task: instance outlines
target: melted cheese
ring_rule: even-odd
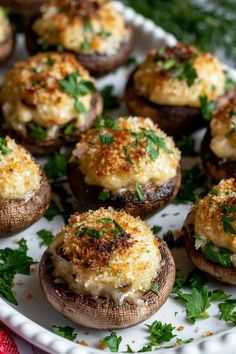
[[[3,8],[1,6],[0,9],[0,43],[5,41],[8,33],[9,27],[9,22],[7,18]]]
[[[39,167],[32,159],[31,155],[21,146],[16,144],[13,140],[6,136],[6,144],[8,149],[10,149],[9,153],[5,154],[0,150],[0,198],[9,200],[14,199],[28,199],[35,193],[39,190],[41,182],[41,175]]]
[[[151,51],[146,59],[138,68],[134,76],[134,84],[136,92],[141,96],[143,96],[153,103],[164,105],[186,106],[195,107],[200,107],[199,96],[207,96],[208,100],[215,100],[224,93],[225,76],[218,60],[209,53],[202,53],[197,55],[195,49],[179,44],[175,47],[165,49],[168,53],[168,59],[175,60],[185,64],[189,60],[193,60],[193,66],[197,73],[197,77],[192,86],[188,86],[187,81],[184,79],[174,78],[174,72],[163,70],[163,65],[168,60],[159,60],[155,63],[154,59],[156,51]],[[187,54],[186,60],[178,58],[186,57],[186,52]]]
[[[53,254],[52,260],[55,267],[54,275],[58,278],[63,278],[71,290],[78,294],[91,295],[96,301],[100,297],[104,297],[111,298],[117,305],[121,304],[125,301],[132,303],[140,303],[140,296],[149,291],[152,283],[156,278],[161,265],[161,258],[158,241],[155,238],[148,225],[138,217],[134,218],[122,210],[118,212],[111,208],[107,209],[101,208],[96,211],[91,211],[81,214],[75,214],[71,217],[68,225],[64,226],[62,230],[55,238],[50,250]],[[100,239],[95,239],[91,237],[85,236],[76,237],[75,234],[81,227],[90,229],[94,229],[105,232]],[[123,232],[117,237],[111,234],[109,230],[115,227],[113,219],[123,228]],[[102,218],[109,218],[112,222],[106,225],[98,220]],[[64,257],[58,253],[58,249],[63,253]]]
[[[179,150],[175,146],[173,140],[163,132],[148,118],[132,117],[127,118],[118,118],[118,130],[103,128],[98,131],[97,129],[92,129],[85,133],[73,152],[73,160],[79,163],[81,172],[84,174],[86,183],[90,185],[98,185],[114,193],[118,193],[124,191],[125,189],[134,190],[136,183],[143,185],[150,183],[157,185],[161,185],[165,183],[175,176],[177,167],[179,166],[180,156]],[[152,160],[149,153],[146,150],[147,146],[145,137],[135,146],[136,137],[127,131],[129,130],[135,133],[141,133],[142,129],[151,130],[159,137],[164,139],[168,152],[162,148],[159,149],[159,155],[156,159]],[[108,135],[113,138],[113,142],[108,145],[102,143],[99,136]],[[125,148],[132,162],[130,162],[125,153]],[[157,147],[153,145],[154,150]]]
[[[198,206],[195,212],[194,227],[196,236],[204,239],[203,246],[207,241],[211,241],[217,246],[222,248],[226,248],[236,254],[236,235],[225,231],[223,224],[222,217],[232,218],[236,218],[236,212],[232,212],[229,214],[225,214],[222,210],[222,205],[224,205],[228,208],[231,207],[236,206],[236,180],[232,178],[226,180],[222,180],[219,185],[214,187],[215,195],[211,195],[210,193],[204,198],[200,201]],[[229,222],[236,231],[236,221]]]
[[[91,105],[92,91],[82,96],[76,96],[86,109],[85,113],[79,113],[75,107],[75,97],[71,94],[64,91],[60,86],[59,81],[68,77],[71,73],[79,73],[77,80],[78,84],[82,80],[93,81],[86,70],[79,64],[73,55],[52,53],[41,53],[37,55],[29,58],[25,61],[19,62],[7,73],[2,86],[0,100],[1,102],[5,120],[10,123],[13,128],[20,131],[25,132],[25,124],[33,122],[47,129],[49,137],[53,126],[58,128],[73,120],[75,121],[75,127],[79,128],[85,124],[87,112],[91,109]],[[58,131],[54,128],[54,134]]]
[[[51,46],[62,45],[65,49],[89,54],[95,53],[111,55],[116,53],[119,49],[122,42],[128,39],[128,32],[126,28],[125,22],[122,16],[114,10],[110,3],[103,4],[101,1],[97,11],[95,11],[91,14],[83,16],[81,9],[76,9],[76,7],[71,0],[54,0],[42,7],[42,15],[33,25],[33,30],[40,38],[41,43]]]
[[[236,160],[236,98],[234,98],[229,101],[222,107],[220,109],[213,117],[210,124],[211,132],[212,137],[210,145],[211,149],[217,157],[223,159]]]

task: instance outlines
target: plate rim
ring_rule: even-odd
[[[104,354],[104,351],[96,348],[86,347],[68,340],[53,333],[19,312],[4,300],[0,297],[0,320],[9,328],[27,341],[41,349],[53,354]],[[177,348],[163,351],[157,350],[147,353],[159,354],[163,353],[168,354],[189,354],[190,350],[192,354],[207,354],[224,349],[227,349],[227,346],[236,346],[236,328],[231,328],[211,337],[201,339]],[[152,21],[137,13],[131,8],[115,0],[112,2],[115,7],[125,18],[129,22],[131,22],[134,27],[142,27],[142,31],[152,36],[157,39],[162,39],[170,46],[174,45],[177,41],[175,37],[158,26]],[[222,64],[224,70],[236,81],[236,70],[225,64]]]

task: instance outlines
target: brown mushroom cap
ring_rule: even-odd
[[[61,147],[65,145],[71,145],[77,142],[81,134],[82,133],[91,127],[94,121],[98,115],[100,115],[103,109],[103,100],[101,94],[96,91],[92,97],[92,109],[88,113],[86,119],[86,124],[82,127],[80,129],[76,129],[71,135],[67,135],[60,133],[54,138],[46,140],[37,140],[37,141],[28,135],[24,135],[17,131],[10,128],[2,129],[4,133],[14,138],[17,142],[21,144],[33,154],[33,155],[38,156],[48,155],[53,153]],[[1,111],[1,119],[3,124],[4,120],[3,113]]]
[[[164,304],[171,292],[175,279],[175,264],[170,251],[163,241],[159,240],[160,244],[159,247],[162,258],[161,266],[156,279],[158,286],[158,293],[157,295],[150,291],[142,296],[143,304],[141,305],[130,304],[127,302],[119,306],[115,306],[112,300],[108,299],[99,299],[102,301],[96,302],[88,296],[78,295],[70,291],[65,284],[55,282],[52,272],[54,268],[51,259],[50,252],[47,250],[42,257],[39,268],[39,274],[41,286],[46,297],[53,307],[63,315],[76,323],[90,328],[107,329],[114,329],[131,327],[145,320],[151,316]]]
[[[1,6],[5,6],[9,8],[11,13],[17,15],[18,15],[29,18],[36,13],[39,9],[41,5],[45,0],[1,0]]]
[[[195,248],[195,244],[193,236],[194,234],[194,226],[192,222],[192,216],[189,221],[190,222],[186,221],[183,230],[185,235],[184,242],[185,248],[189,257],[196,267],[215,278],[220,281],[231,284],[236,285],[236,268],[232,266],[233,267],[223,267],[208,260],[204,256],[201,250]],[[190,219],[188,215],[187,220]]]
[[[51,199],[51,188],[42,168],[40,168],[40,172],[42,177],[40,187],[38,191],[29,199],[20,199],[4,200],[0,200],[0,238],[10,236],[22,231],[40,219],[45,213],[47,209]]]
[[[0,66],[4,64],[6,61],[11,55],[14,49],[15,43],[15,34],[12,27],[10,23],[9,22],[6,39],[4,41],[0,43]]]
[[[144,195],[144,200],[139,200],[135,192],[127,191],[121,194],[112,197],[105,201],[98,200],[99,193],[103,191],[103,188],[86,184],[84,179],[84,175],[80,172],[79,164],[75,162],[68,162],[68,177],[69,183],[74,194],[78,200],[82,212],[89,209],[95,210],[102,206],[106,207],[111,206],[124,209],[133,216],[141,215],[139,216],[149,216],[163,208],[177,195],[181,181],[181,176],[180,167],[177,168],[176,172],[176,176],[172,178],[167,182],[161,186],[157,186],[152,184],[147,185],[142,188]]]
[[[174,136],[181,136],[179,135],[192,132],[206,125],[206,121],[204,120],[202,116],[199,108],[190,107],[186,106],[181,106],[159,105],[151,102],[143,96],[138,95],[135,89],[134,82],[134,76],[136,69],[131,74],[127,83],[124,96],[128,108],[131,114],[145,117],[149,117],[163,130],[169,135]]]
[[[233,177],[236,178],[236,161],[229,160],[225,159],[221,159],[217,157],[211,149],[210,147],[211,137],[209,129],[202,140],[201,149],[201,157],[203,166],[208,176],[209,175],[213,180],[213,182],[217,182],[217,183],[222,179]]]
[[[131,25],[127,23],[126,27],[129,33],[129,37],[127,41],[122,42],[120,47],[116,54],[111,55],[91,54],[86,54],[78,53],[68,50],[64,49],[64,50],[73,54],[76,56],[78,61],[92,74],[96,76],[101,76],[106,74],[114,70],[126,62],[134,44],[134,33],[133,29]],[[38,17],[38,15],[32,18],[28,26],[26,33],[26,45],[29,52],[32,55],[42,51],[42,47],[39,43],[39,38],[32,29],[32,25]],[[51,46],[47,49],[50,50],[55,51],[57,47],[51,47]]]

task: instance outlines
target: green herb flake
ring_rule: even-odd
[[[92,27],[92,23],[88,20],[87,19],[84,23],[83,28],[85,32],[92,32],[93,28]]]
[[[40,247],[44,245],[45,246],[49,246],[52,242],[54,238],[54,236],[52,232],[48,230],[44,229],[42,229],[38,231],[37,234],[41,240],[40,245]]]
[[[145,197],[145,195],[140,184],[136,183],[135,192],[137,197],[139,201],[143,201]]]
[[[125,161],[129,162],[130,164],[134,164],[134,163],[130,155],[130,154],[129,150],[127,146],[123,146],[123,149],[125,157],[124,156]]]
[[[174,286],[172,291],[173,293],[177,293],[183,286],[184,288],[185,282],[185,278],[184,274],[181,270],[177,269],[176,272],[176,276]]]
[[[76,341],[75,340],[77,336],[77,332],[76,334],[75,329],[69,326],[62,327],[60,326],[53,325],[51,328],[52,332],[56,334],[57,335],[72,341]]]
[[[113,219],[109,218],[100,218],[102,219],[98,219],[96,220],[104,224],[109,224],[113,222]]]
[[[216,109],[216,103],[213,101],[208,101],[208,100],[207,96],[200,96],[200,108],[203,118],[207,120],[207,121],[211,120],[212,116]]]
[[[112,135],[106,134],[102,134],[104,135],[100,135],[99,138],[102,143],[106,145],[109,145],[113,143],[114,141],[114,137]]]
[[[169,230],[163,235],[163,239],[166,243],[170,249],[172,249],[176,247],[178,248],[182,246],[182,241],[184,240],[180,237],[176,239],[175,238],[173,232],[170,230]]]
[[[209,193],[210,193],[210,194],[212,197],[220,195],[219,194],[219,193],[217,189],[216,188],[212,188]]]
[[[223,267],[230,267],[232,263],[231,259],[231,255],[232,253],[227,249],[223,248],[219,248],[216,246],[215,246],[213,242],[208,242],[205,246],[203,250],[203,253],[204,257],[214,263],[219,264]]]
[[[45,128],[35,123],[29,123],[27,126],[27,127],[29,131],[30,136],[35,139],[41,141],[46,140],[47,136],[47,132]]]
[[[83,51],[88,51],[90,48],[90,44],[86,38],[82,43],[81,42],[80,49]]]
[[[8,148],[6,139],[1,137],[0,138],[0,153],[3,153],[1,154],[6,156],[12,153],[12,150]]]
[[[133,57],[129,57],[126,63],[127,68],[128,67],[133,66],[138,64],[138,62],[136,58],[132,56]]]
[[[226,78],[225,82],[225,86],[224,87],[226,91],[228,91],[232,89],[233,89],[234,85],[235,84],[233,80],[229,78]]]
[[[99,193],[98,200],[105,201],[109,199],[111,198],[109,197],[111,197],[109,192],[105,191],[103,191]]]
[[[75,100],[75,108],[78,113],[86,113],[86,109],[83,103],[77,98]]]
[[[159,290],[159,289],[158,285],[156,281],[153,281],[151,285],[151,290],[153,293],[157,295]]]
[[[44,170],[47,177],[51,180],[56,181],[63,176],[65,176],[66,175],[68,158],[69,158],[69,154],[67,153],[63,153],[55,152],[53,156],[49,157],[49,158],[47,162],[44,167]]]
[[[120,336],[118,337],[116,333],[117,332],[112,331],[110,335],[108,336],[107,336],[100,341],[101,343],[106,345],[110,350],[112,352],[117,352],[119,351],[119,347],[122,340],[122,337]]]
[[[98,130],[100,130],[102,128],[107,128],[115,130],[119,130],[120,129],[118,125],[118,121],[119,120],[108,117],[99,117],[95,120],[94,127]]]
[[[69,122],[64,126],[63,131],[65,135],[72,135],[74,131],[75,127],[75,121],[71,121]]]
[[[113,110],[118,108],[120,104],[119,103],[118,98],[113,94],[114,86],[112,85],[108,85],[104,87],[103,87],[101,91],[101,94],[103,98],[104,105],[104,109],[105,113],[107,111]]]
[[[171,59],[166,61],[163,63],[163,70],[168,70],[173,68],[177,66],[178,64],[178,63],[175,59]]]
[[[227,300],[223,303],[220,303],[218,306],[220,313],[219,319],[227,322],[230,324],[235,326],[236,324],[236,299],[229,299],[231,300]]]
[[[104,39],[105,39],[111,36],[112,34],[112,33],[108,31],[103,30],[99,32],[98,31],[98,36],[99,36]]]
[[[187,278],[186,285],[188,285],[191,289],[196,288],[197,290],[201,290],[206,283],[207,281],[206,277],[203,272],[196,268],[194,268],[189,274]]]
[[[150,334],[149,341],[150,342],[149,345],[153,346],[157,346],[169,341],[175,337],[176,336],[172,333],[175,328],[175,327],[170,324],[163,324],[159,321],[155,321],[150,325],[146,325]]]
[[[56,203],[52,200],[50,203],[48,208],[45,214],[44,213],[44,217],[49,221],[52,221],[54,217],[62,214]]]
[[[193,138],[189,135],[184,135],[177,143],[177,147],[181,150],[182,156],[196,157],[200,154],[195,151],[195,142]]]
[[[161,226],[157,225],[153,225],[151,229],[154,234],[159,234],[157,233],[161,232],[162,228]]]
[[[56,62],[56,60],[55,59],[51,59],[53,58],[49,55],[47,55],[47,62],[48,66],[53,67]]]
[[[222,215],[221,220],[223,224],[224,231],[228,233],[236,235],[236,231],[233,227],[231,223],[236,221],[236,217],[229,217],[223,216]]]

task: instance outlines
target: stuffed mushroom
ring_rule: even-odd
[[[99,0],[83,0],[79,1],[69,0],[54,0],[47,2],[42,6],[40,14],[32,19],[26,34],[26,41],[29,52],[34,54],[47,48],[55,50],[57,48],[74,53],[79,61],[92,73],[98,75],[103,75],[115,69],[126,62],[133,45],[133,31],[130,25],[127,24],[122,16],[113,7],[109,1]]]
[[[138,66],[131,75],[127,84],[125,97],[127,105],[131,113],[150,117],[166,132],[171,135],[176,136],[191,132],[201,127],[205,124],[203,117],[208,118],[208,112],[206,112],[206,107],[209,101],[216,101],[220,96],[224,94],[225,76],[223,71],[219,62],[214,56],[209,53],[200,53],[193,47],[179,43],[173,47],[162,47],[157,50],[150,51],[142,64]]]
[[[117,208],[123,208],[132,215],[149,215],[159,210],[168,204],[177,194],[180,184],[181,177],[180,168],[180,152],[175,146],[172,138],[168,137],[148,118],[136,117],[127,117],[116,120],[100,118],[95,123],[95,128],[91,129],[84,134],[72,153],[68,166],[68,177],[71,188],[78,199],[81,210],[96,209],[100,206],[113,206]]]
[[[43,216],[49,204],[51,197],[51,190],[47,179],[42,169],[25,149],[21,146],[16,144],[14,140],[9,137],[3,138],[1,136],[0,141],[0,237],[6,237],[17,233],[25,229],[38,220]]]
[[[236,177],[236,96],[231,98],[213,115],[213,119],[211,120],[209,129],[202,142],[201,149],[201,154],[203,165],[208,175],[216,182],[218,182],[224,178]]]
[[[171,292],[175,278],[175,265],[171,254],[165,243],[153,235],[149,226],[138,217],[134,218],[122,210],[118,212],[111,208],[101,209],[73,215],[67,224],[55,238],[52,244],[45,252],[40,262],[39,271],[41,286],[46,297],[53,307],[66,317],[75,322],[86,327],[104,329],[131,327],[145,320],[155,313],[163,304]]]
[[[4,64],[8,58],[9,58],[13,51],[15,42],[15,38],[13,29],[8,19],[7,14],[4,8],[0,6],[0,65]]]
[[[185,246],[188,254],[193,262],[198,268],[219,280],[228,283],[236,285],[236,199],[236,179],[233,178],[222,181],[210,191],[208,195],[199,202],[198,206],[193,208],[186,220],[184,225],[185,241]]]
[[[81,66],[73,55],[69,54],[45,53],[41,53],[21,62],[17,62],[12,69],[9,70],[2,84],[0,100],[2,113],[2,127],[5,132],[14,137],[36,155],[50,154],[63,145],[71,144],[78,140],[78,138],[82,132],[90,127],[95,119],[102,112],[102,99],[100,94],[95,90],[94,81],[90,76],[86,69]]]

